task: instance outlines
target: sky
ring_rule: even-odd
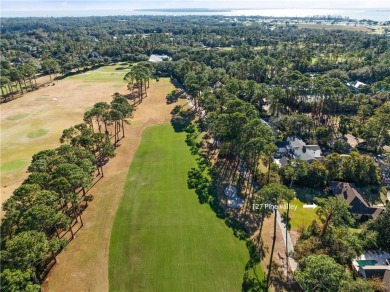
[[[315,0],[280,0],[276,1],[264,0],[245,0],[241,1],[233,0],[176,0],[172,1],[160,0],[155,0],[151,1],[147,0],[142,1],[138,0],[134,1],[118,0],[114,1],[100,0],[89,1],[81,0],[65,1],[61,0],[31,1],[13,0],[1,0],[1,11],[55,11],[59,10],[64,11],[91,10],[102,10],[111,9],[109,10],[124,9],[129,10],[147,8],[204,8],[294,8],[298,9],[331,8],[335,9],[346,8],[386,8],[390,9],[390,0]]]
[[[0,0],[0,17],[20,17],[39,16],[43,17],[82,16],[129,15],[157,14],[133,11],[139,9],[205,8],[214,9],[232,9],[232,15],[251,15],[274,16],[292,16],[303,17],[317,15],[333,15],[349,17],[353,19],[370,19],[380,21],[386,21],[390,20],[390,0],[279,0],[275,1],[269,0],[157,0],[116,0],[112,1],[106,0],[43,0],[39,1],[33,0]],[[241,10],[235,13],[234,9],[245,9],[252,10],[245,13]],[[341,9],[354,9],[352,10],[339,10]]]

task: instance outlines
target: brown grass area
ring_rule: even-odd
[[[23,181],[27,176],[26,171],[32,156],[34,154],[42,150],[59,146],[59,139],[64,129],[81,122],[85,111],[95,103],[101,101],[105,101],[109,102],[112,98],[112,94],[117,91],[123,93],[127,92],[125,82],[111,81],[90,83],[85,86],[86,83],[81,80],[75,80],[63,79],[65,80],[55,81],[55,86],[49,86],[25,94],[21,97],[12,101],[0,105],[1,113],[1,163],[2,167],[1,180],[1,203],[3,203]],[[40,129],[44,129],[47,133],[39,137],[34,138],[30,138],[26,135]],[[3,165],[9,165],[17,162],[18,166],[14,169],[3,171]],[[22,118],[14,118],[19,115],[26,116]],[[46,75],[43,79],[48,78]]]
[[[77,235],[76,239],[58,256],[58,262],[50,273],[44,284],[44,291],[108,291],[108,266],[109,244],[112,226],[116,210],[121,198],[129,166],[141,140],[143,130],[149,126],[169,122],[170,118],[170,112],[176,104],[167,105],[165,97],[173,88],[168,79],[161,79],[158,83],[152,82],[148,91],[148,96],[137,109],[132,120],[132,125],[126,127],[126,138],[120,141],[120,146],[117,150],[117,155],[108,164],[105,168],[105,177],[89,192],[95,197],[83,214],[85,225]],[[179,99],[180,104],[186,102]]]
[[[297,24],[298,28],[320,29],[329,30],[342,30],[355,31],[366,32],[370,32],[372,31],[370,28],[361,26],[355,26],[339,25],[335,25],[317,24]]]

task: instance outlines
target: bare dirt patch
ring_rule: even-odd
[[[351,134],[347,134],[346,136],[348,144],[352,147],[356,147],[358,144],[359,143],[364,141],[363,139],[359,138],[357,138]]]
[[[160,82],[151,82],[147,97],[138,107],[131,121],[132,125],[126,127],[126,138],[121,140],[116,157],[111,160],[105,168],[105,176],[90,192],[95,197],[83,214],[85,224],[78,234],[76,239],[59,255],[58,262],[51,271],[44,285],[44,291],[108,291],[108,264],[109,244],[112,226],[116,210],[121,198],[129,166],[140,143],[143,130],[149,126],[169,122],[171,116],[170,112],[176,104],[167,105],[165,97],[173,88],[168,79],[160,79]],[[179,102],[184,103],[181,99]]]
[[[273,213],[270,217],[265,219],[262,234],[263,243],[263,247],[265,252],[265,255],[261,262],[261,266],[265,274],[265,278],[267,277],[270,255],[272,247],[273,237],[273,223],[274,217]],[[276,234],[276,239],[274,253],[273,258],[273,262],[282,267],[282,261],[286,262],[285,250],[285,246],[284,244],[282,232],[278,224],[277,223]],[[283,287],[279,287],[276,290],[274,283],[270,286],[270,291],[287,291]],[[277,272],[283,274],[282,268],[279,268]],[[275,269],[272,273],[275,275]]]

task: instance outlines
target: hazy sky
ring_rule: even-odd
[[[65,1],[57,0],[35,1],[5,0],[1,0],[1,7],[2,11],[55,11],[100,10],[111,10],[124,9],[128,10],[144,8],[298,8],[383,8],[390,8],[390,0],[298,0],[280,0],[276,1],[266,0],[219,0],[215,1],[199,0],[154,1],[144,0],[131,1],[119,0],[114,1],[100,0],[89,1],[81,0]]]

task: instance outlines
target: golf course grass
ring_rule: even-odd
[[[1,165],[1,172],[7,173],[5,172],[11,172],[19,169],[24,167],[29,164],[30,161],[29,160],[25,160],[19,159],[21,160],[16,160],[12,161],[2,164]]]
[[[47,129],[37,129],[39,130],[35,130],[28,133],[27,134],[26,136],[29,138],[37,138],[45,135],[49,132],[48,131]]]
[[[30,114],[26,113],[19,113],[8,117],[7,119],[10,120],[19,120],[24,118],[28,116]]]
[[[191,155],[188,147],[185,143],[185,133],[175,133],[170,124],[151,127],[144,131],[141,143],[130,167],[121,202],[116,214],[111,235],[109,258],[109,291],[240,291],[246,264],[249,259],[249,253],[244,241],[237,239],[223,221],[219,219],[207,204],[201,205],[194,191],[187,188],[187,173],[190,168],[195,166],[195,157]]]

